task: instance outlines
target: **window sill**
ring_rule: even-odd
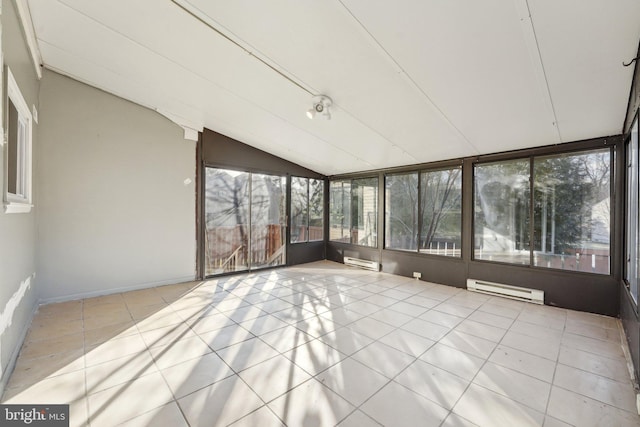
[[[34,205],[26,203],[10,202],[5,202],[4,205],[4,209],[5,213],[9,214],[10,213],[29,213]]]

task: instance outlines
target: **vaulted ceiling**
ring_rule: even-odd
[[[635,57],[640,37],[640,1],[636,0],[241,0],[226,1],[196,0],[27,0],[43,66],[155,110],[186,128],[201,130],[203,126],[327,175],[441,160],[565,142],[621,133],[634,69],[621,64]],[[334,101],[331,120],[308,119],[305,114],[317,94],[329,95]]]

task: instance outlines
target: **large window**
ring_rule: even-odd
[[[385,248],[413,251],[418,250],[425,253],[460,257],[461,239],[461,168],[387,175],[385,185]]]
[[[318,179],[309,179],[309,220],[308,241],[320,241],[324,240],[324,226],[325,184],[324,180]]]
[[[351,243],[351,181],[342,180],[330,182],[330,216],[329,220],[330,234],[329,238],[333,241],[337,241],[347,243]]]
[[[560,155],[534,158],[534,266],[607,274],[610,272],[610,219],[611,215],[610,196],[610,149],[604,149],[574,154]]]
[[[378,178],[363,178],[350,180],[338,180],[330,182],[330,240],[377,248],[378,184]]]
[[[439,255],[461,257],[461,230],[462,218],[461,214],[462,180],[460,167],[443,170],[421,172],[420,177],[420,186],[421,190],[420,205],[421,230],[420,237],[420,251],[427,253]]]
[[[309,215],[308,190],[308,178],[292,177],[291,182],[291,230],[290,237],[291,243],[303,242],[307,242],[307,235]]]
[[[285,264],[286,214],[286,177],[261,174],[251,174],[251,197],[250,262],[250,268],[258,268]]]
[[[605,274],[610,274],[610,232],[611,152],[609,148],[582,152],[507,161],[476,165],[474,173],[474,220],[475,240],[474,259],[521,264],[550,268]]]
[[[626,202],[627,206],[626,225],[626,265],[625,278],[631,294],[636,304],[638,297],[638,285],[640,269],[640,261],[639,214],[639,198],[638,200],[639,187],[638,172],[639,174],[638,130],[638,117],[636,117],[632,127],[630,140],[627,143],[627,198]]]
[[[413,251],[417,251],[418,225],[418,178],[419,174],[416,172],[407,174],[387,175],[385,181],[385,247],[391,249],[396,249]]]
[[[475,236],[474,259],[523,264],[530,264],[529,239],[529,194],[530,190],[529,179],[530,164],[528,159],[476,165],[474,172],[474,228]]]
[[[205,275],[210,275],[285,264],[285,237],[286,177],[267,175],[206,167],[205,185]]]
[[[11,71],[7,69],[8,112],[7,117],[7,140],[5,156],[6,160],[5,167],[5,181],[4,200],[6,213],[27,212],[31,211],[31,166],[32,117],[29,108],[20,91]]]
[[[319,179],[313,179],[297,177],[292,177],[291,186],[291,243],[314,241],[324,240],[324,181]]]

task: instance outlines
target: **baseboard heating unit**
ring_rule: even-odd
[[[539,304],[544,304],[544,291],[507,285],[472,279],[467,279],[467,289],[471,291],[518,300]]]
[[[372,261],[355,258],[345,256],[343,259],[345,265],[353,266],[369,270],[376,271],[380,271],[379,263]]]

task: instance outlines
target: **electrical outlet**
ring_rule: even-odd
[[[422,276],[423,275],[419,272],[413,272],[413,277],[417,279],[420,279]]]

